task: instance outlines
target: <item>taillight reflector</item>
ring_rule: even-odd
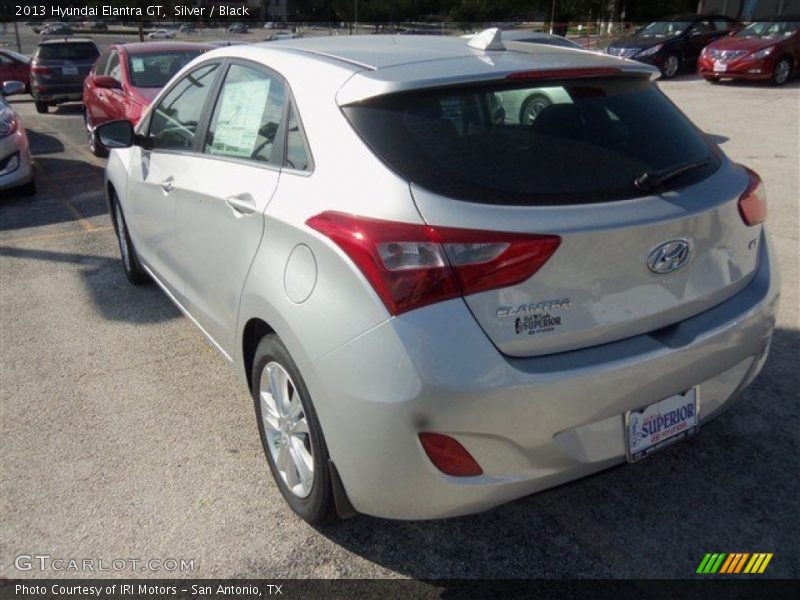
[[[544,265],[560,244],[559,236],[492,232],[404,223],[365,218],[329,210],[309,219],[306,224],[333,240],[358,267],[373,287],[391,314],[395,315],[439,301],[517,284],[528,279]]]
[[[483,470],[477,462],[471,455],[458,441],[451,437],[443,434],[424,432],[419,434],[419,438],[426,453],[431,461],[439,470],[448,475],[457,476],[477,476],[483,474]]]
[[[741,217],[746,225],[753,226],[764,222],[767,215],[766,192],[761,179],[758,174],[744,166],[749,178],[749,182],[745,191],[739,198],[738,206]]]

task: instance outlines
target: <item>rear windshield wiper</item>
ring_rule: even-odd
[[[639,188],[648,191],[656,189],[671,180],[688,172],[708,165],[712,161],[708,157],[701,160],[672,167],[656,172],[647,171],[634,180],[634,184]]]

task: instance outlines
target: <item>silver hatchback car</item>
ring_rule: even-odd
[[[767,358],[779,292],[776,269],[763,224],[766,214],[764,189],[756,173],[732,162],[658,90],[654,67],[568,48],[505,43],[493,30],[469,40],[430,36],[332,37],[220,48],[188,64],[159,95],[136,128],[121,120],[96,128],[97,141],[110,149],[106,189],[127,277],[136,284],[152,278],[217,347],[251,390],[265,455],[281,493],[297,514],[310,522],[359,513],[402,519],[440,518],[473,513],[626,461],[636,461],[691,434],[720,413],[756,376]],[[551,102],[531,119],[505,106],[544,89]]]

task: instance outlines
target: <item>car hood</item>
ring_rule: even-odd
[[[640,38],[631,36],[616,41],[610,44],[609,47],[616,48],[631,48],[641,50],[654,46],[675,40],[677,36],[667,37]]]
[[[748,38],[737,36],[729,36],[716,41],[709,45],[709,48],[717,50],[733,51],[746,51],[751,52],[759,50],[766,47],[774,45],[782,41],[780,38],[760,38],[756,37]]]

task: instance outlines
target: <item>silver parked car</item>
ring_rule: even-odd
[[[688,436],[721,412],[756,376],[767,358],[778,296],[778,276],[763,224],[766,213],[764,189],[756,173],[732,162],[657,89],[654,67],[612,57],[532,44],[512,51],[491,31],[468,41],[444,36],[362,36],[319,38],[220,48],[192,61],[162,91],[135,129],[123,120],[99,126],[94,134],[111,152],[107,168],[107,192],[127,277],[136,284],[152,278],[216,346],[251,390],[267,460],[282,494],[298,515],[311,522],[358,513],[405,519],[439,518],[472,513],[621,463],[635,461]],[[563,93],[530,124],[493,115],[495,94],[559,87]]]
[[[32,195],[36,192],[32,159],[28,137],[24,124],[15,110],[7,101],[5,97],[25,92],[25,85],[22,81],[11,80],[3,82],[0,94],[0,192],[11,191],[16,194],[28,196]]]

